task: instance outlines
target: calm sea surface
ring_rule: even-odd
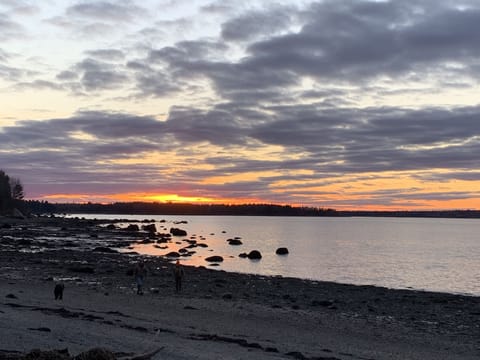
[[[276,275],[353,284],[374,285],[396,288],[408,288],[466,294],[480,295],[480,219],[443,219],[354,217],[349,218],[217,216],[172,216],[100,215],[76,215],[74,216],[93,218],[116,218],[138,220],[146,219],[165,220],[156,224],[158,232],[167,232],[172,226],[188,231],[188,237],[176,237],[168,249],[162,250],[149,245],[135,245],[134,250],[142,254],[161,255],[188,245],[180,240],[196,235],[197,241],[208,243],[209,248],[195,248],[196,254],[182,259],[185,264],[210,266],[203,258],[213,255],[221,255],[225,259],[218,269],[229,271],[267,275]],[[259,261],[239,258],[238,254],[258,249],[264,257]],[[232,246],[225,240],[239,236],[244,245]],[[277,247],[287,247],[290,252],[287,256],[275,255]],[[187,224],[174,224],[175,221],[187,221]]]

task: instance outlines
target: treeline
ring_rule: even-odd
[[[336,210],[310,207],[294,207],[287,205],[261,204],[228,205],[222,204],[199,204],[177,203],[159,203],[137,202],[120,202],[109,204],[88,203],[84,204],[72,203],[50,203],[30,200],[25,202],[32,213],[41,214],[53,213],[82,214],[125,214],[148,215],[228,215],[269,216],[332,216],[336,214]]]
[[[24,203],[23,204],[24,193],[23,186],[19,179],[8,176],[3,170],[0,170],[0,215],[15,215],[15,210],[22,210]]]
[[[418,211],[413,210],[405,211],[363,211],[359,210],[357,211],[337,211],[337,216],[347,216],[380,217],[412,217],[435,218],[480,218],[480,210],[442,210],[434,211],[436,210]]]
[[[372,217],[419,217],[442,218],[480,218],[480,210],[416,211],[338,211],[333,209],[309,207],[295,207],[287,205],[261,204],[245,204],[241,205],[170,203],[126,202],[120,202],[109,204],[87,203],[50,203],[45,201],[23,200],[24,206],[31,214],[91,214],[158,215],[225,215],[248,216],[324,216],[347,217],[359,216]]]

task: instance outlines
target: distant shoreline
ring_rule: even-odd
[[[106,204],[88,203],[84,204],[68,203],[52,203],[28,200],[23,203],[27,213],[40,214],[113,214],[136,215],[183,215],[244,216],[296,216],[319,217],[411,217],[434,218],[456,218],[475,219],[480,218],[480,210],[410,210],[388,211],[352,210],[339,210],[317,207],[296,207],[288,205],[264,204],[245,204],[239,205],[217,204],[162,203],[132,202]]]

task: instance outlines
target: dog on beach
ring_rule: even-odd
[[[54,292],[55,300],[63,300],[64,284],[56,284],[54,288]]]

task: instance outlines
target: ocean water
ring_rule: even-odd
[[[171,226],[187,230],[187,237],[175,237],[168,249],[157,249],[153,245],[135,244],[134,251],[156,257],[189,245],[181,240],[193,237],[199,242],[207,243],[209,248],[195,248],[196,253],[190,257],[181,257],[183,264],[211,266],[204,258],[213,255],[221,255],[225,260],[216,268],[227,271],[309,279],[361,285],[374,285],[392,288],[427,290],[480,296],[480,219],[396,218],[362,217],[261,217],[239,216],[200,216],[73,215],[90,218],[116,218],[137,220],[155,219],[158,232],[168,232]],[[239,258],[238,254],[256,249],[262,253],[262,259],[257,261]],[[288,247],[289,255],[281,256],[274,253],[278,247]],[[240,237],[243,245],[231,246],[226,239]],[[175,224],[180,220],[188,223]]]

